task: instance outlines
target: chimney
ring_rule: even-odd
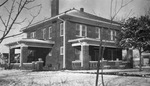
[[[83,12],[84,12],[84,8],[80,8],[80,11]]]
[[[52,0],[51,3],[51,17],[55,16],[59,14],[59,0]]]

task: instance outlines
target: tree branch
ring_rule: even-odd
[[[125,4],[124,5],[124,0],[121,1],[121,5],[120,8],[113,14],[115,15],[111,15],[111,20],[115,20],[114,19],[118,14],[121,10],[123,8],[133,1],[134,0],[131,0]]]
[[[18,18],[20,14],[23,10],[25,8],[26,10],[26,5],[30,3],[31,2],[36,1],[34,0],[20,0],[20,2],[18,2],[15,0],[13,0],[12,5],[10,11],[6,8],[8,7],[5,7],[5,8],[8,13],[9,14],[6,22],[5,23],[1,16],[0,15],[0,20],[1,20],[5,27],[4,31],[1,30],[2,33],[3,31],[3,34],[1,38],[0,39],[0,43],[6,38],[13,37],[17,35],[21,34],[21,33],[9,36],[7,36],[10,31],[12,28],[14,24],[20,24],[24,22],[26,22],[24,21],[28,18],[26,18],[20,22],[16,22],[16,21]],[[34,6],[30,9],[32,9],[36,7],[40,6],[40,8],[39,12],[35,15],[29,14],[32,16],[32,20],[29,22],[28,26],[32,23],[35,18],[39,15],[42,7],[41,4],[39,5]],[[17,5],[19,6],[15,7],[15,3],[19,4]],[[13,13],[13,11],[16,11],[16,13]],[[17,9],[17,11],[15,10],[13,9]],[[12,17],[13,15],[13,19]]]
[[[24,33],[21,33],[17,34],[9,36],[4,37],[4,39],[16,36],[23,34]]]
[[[5,0],[1,5],[0,3],[0,7],[4,5],[8,0]]]
[[[28,8],[30,7],[24,7],[25,9],[30,10],[37,7],[42,6],[42,4],[38,4],[40,5],[35,5],[35,6]]]
[[[1,20],[5,28],[6,27],[7,27],[4,21],[0,15],[0,20]]]

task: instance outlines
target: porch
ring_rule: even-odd
[[[100,61],[100,69],[103,67],[105,69],[122,69],[126,68],[126,66],[127,62],[125,61],[120,61],[122,60],[118,61],[117,60],[115,61],[111,61],[103,60],[105,61]],[[81,66],[81,62],[79,61],[72,61],[72,65],[73,69],[83,69]],[[89,67],[90,71],[92,69],[97,69],[97,67],[98,61],[89,61]],[[103,65],[104,66],[102,66],[102,65]]]
[[[34,66],[33,62],[42,62],[42,65],[45,65],[46,61],[46,57],[49,53],[51,50],[54,44],[55,43],[51,41],[47,41],[35,39],[21,39],[21,40],[14,42],[6,44],[6,46],[8,46],[10,50],[9,53],[8,63],[10,67],[15,68],[19,69],[17,68],[28,69],[33,68],[33,64]],[[17,51],[19,52],[16,52]]]
[[[104,44],[103,42],[102,48],[103,49],[99,50],[99,41],[101,40],[89,38],[80,38],[78,39],[70,40],[69,42],[73,43],[72,44],[73,49],[74,47],[75,58],[72,62],[72,69],[96,69],[97,67],[98,59],[99,55],[99,51],[102,52],[103,52],[103,58],[102,62],[100,59],[100,64],[104,64],[102,65],[104,66],[100,65],[100,68],[114,68],[112,69],[120,68],[124,68],[126,63],[128,63],[123,61],[122,60],[122,49],[116,46],[118,45],[115,45],[115,42],[111,41],[109,41],[103,40]],[[100,58],[102,58],[101,56]]]

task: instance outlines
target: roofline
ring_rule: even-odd
[[[64,12],[59,14],[59,15],[56,15],[56,16],[45,19],[38,22],[34,23],[30,25],[22,28],[20,31],[23,31],[27,29],[37,25],[48,21],[47,21],[52,20],[64,15],[66,15],[66,13],[70,12],[71,10],[75,10],[80,11],[74,8],[73,9],[70,9]],[[112,22],[110,21],[110,22],[105,22],[106,21],[96,20],[96,19],[90,19],[90,18],[80,17],[80,16],[73,16],[73,15],[68,15],[68,16],[78,17],[78,18],[87,19],[87,20],[91,20],[91,21],[104,22],[104,23],[108,23],[109,24],[120,26],[120,23],[114,21]],[[95,16],[96,15],[90,14],[91,15]],[[106,20],[109,20],[109,19],[106,19]],[[97,17],[99,17],[98,15]],[[89,13],[88,13],[89,14]],[[104,18],[105,19],[105,18]]]
[[[29,41],[33,39],[27,40],[21,39],[19,40],[5,44],[5,46],[9,46],[14,43],[17,43],[28,42],[34,43],[36,41],[32,42],[34,41]],[[38,42],[42,44],[44,43],[47,44],[54,44],[56,42],[51,41],[51,43],[50,43],[47,41],[40,40],[44,42]],[[37,38],[36,40],[38,40]],[[26,39],[26,38],[25,37],[25,39]]]
[[[62,13],[60,13],[60,14],[53,17],[48,18],[37,22],[30,25],[22,28],[21,31],[23,31],[28,28],[30,28],[39,24],[44,23],[42,22],[47,22],[47,21],[55,19],[61,16],[66,14],[68,12],[74,9],[75,8],[71,9],[70,9]]]
[[[121,25],[118,23],[119,24],[111,22],[107,22],[100,20],[93,19],[82,17],[78,16],[74,16],[70,15],[68,16],[76,17],[84,19],[93,21],[102,23],[114,25],[119,26]]]

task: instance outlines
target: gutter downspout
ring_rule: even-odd
[[[67,68],[66,67],[66,28],[65,24],[66,26],[66,21],[62,19],[58,16],[58,19],[62,21],[63,21],[63,69]]]

